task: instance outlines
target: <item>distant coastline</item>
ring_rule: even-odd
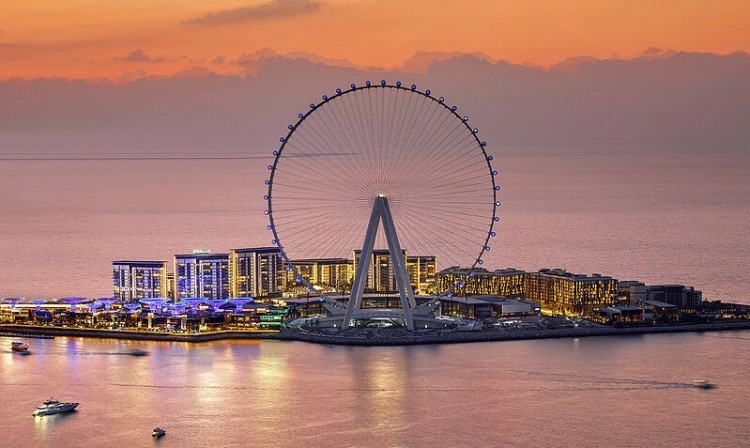
[[[189,334],[165,333],[149,331],[121,331],[33,326],[0,325],[0,336],[13,335],[19,337],[35,335],[153,341],[185,342],[196,343],[224,340],[283,340],[336,345],[383,346],[441,344],[567,338],[606,336],[627,336],[631,335],[700,332],[733,331],[750,330],[750,321],[673,325],[639,326],[618,328],[612,327],[590,327],[547,329],[520,329],[511,331],[489,330],[417,335],[405,337],[389,337],[382,332],[376,336],[372,333],[363,332],[355,336],[349,335],[343,336],[315,333],[286,329],[279,332],[247,331],[219,331]]]

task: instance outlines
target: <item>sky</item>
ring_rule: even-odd
[[[747,302],[746,260],[750,255],[747,223],[750,218],[750,128],[750,1],[598,1],[558,0],[518,1],[220,0],[209,2],[180,0],[72,1],[0,0],[0,217],[0,251],[10,268],[0,269],[0,296],[43,297],[110,295],[110,262],[117,259],[163,259],[197,247],[218,250],[269,244],[263,198],[268,162],[296,115],[323,95],[366,79],[411,82],[458,107],[478,130],[500,171],[502,208],[498,243],[488,257],[486,267],[562,267],[581,273],[599,272],[623,279],[692,284],[712,296]]]
[[[585,55],[596,58],[633,57],[650,48],[723,54],[750,50],[750,2],[739,0],[607,0],[594,2],[585,0],[477,0],[457,2],[453,0],[219,0],[209,1],[169,0],[133,0],[125,2],[94,0],[4,0],[0,5],[0,80],[16,77],[104,78],[121,81],[148,75],[166,75],[200,66],[221,74],[243,72],[243,63],[271,50],[279,54],[314,55],[363,67],[398,68],[420,51],[481,53],[490,59],[548,67],[570,57]]]

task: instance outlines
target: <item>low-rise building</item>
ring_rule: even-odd
[[[664,302],[675,305],[678,309],[685,310],[693,310],[701,305],[702,301],[702,292],[693,288],[693,287],[675,284],[667,284],[665,285],[649,285],[647,288],[647,300]]]
[[[609,306],[598,309],[599,320],[606,323],[613,324],[642,323],[644,320],[644,310],[640,307],[625,305],[616,305],[614,306]]]
[[[636,306],[640,302],[647,299],[648,293],[647,295],[648,288],[644,283],[637,281],[619,281],[618,284],[618,295],[617,293],[618,302]]]

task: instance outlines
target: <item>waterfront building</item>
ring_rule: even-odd
[[[618,284],[618,302],[624,303],[629,305],[640,306],[638,304],[648,298],[648,288],[644,283],[637,281],[620,281]]]
[[[514,299],[492,295],[475,295],[473,296],[460,297],[454,296],[442,296],[439,298],[440,302],[440,314],[444,316],[451,316],[472,319],[495,318],[501,319],[503,318],[533,316],[538,315],[540,311],[540,305],[531,301]]]
[[[680,314],[675,305],[660,301],[642,299],[637,304],[638,306],[644,309],[644,321],[654,321],[658,323],[673,323],[680,320]]]
[[[388,249],[375,249],[372,253],[367,274],[367,279],[364,289],[364,293],[394,293],[398,291],[395,279],[393,265],[390,254]],[[361,257],[361,250],[354,250],[353,269],[355,273]],[[402,249],[403,258],[406,258],[406,250]]]
[[[350,291],[353,278],[353,261],[348,259],[340,258],[320,258],[318,259],[308,259],[292,260],[292,262],[302,277],[322,292]],[[294,271],[287,271],[287,284],[291,285],[295,284]]]
[[[282,291],[286,289],[287,283],[287,274],[284,259],[279,248],[275,247],[266,247],[231,249],[230,260],[231,293],[233,297],[250,297],[257,298],[276,297],[281,295]]]
[[[551,314],[564,314],[582,316],[596,316],[595,309],[613,304],[617,294],[618,283],[616,279],[598,274],[586,275],[570,273],[562,269],[542,269],[537,272],[526,274],[524,290],[526,299],[540,302],[543,310]]]
[[[616,305],[601,308],[598,310],[599,318],[598,320],[605,323],[612,324],[643,323],[644,319],[644,310],[640,307],[625,305]]]
[[[646,292],[646,300],[653,301],[658,301],[668,303],[674,305],[681,310],[693,310],[702,304],[702,292],[689,286],[673,284],[665,285],[648,285]]]
[[[167,271],[167,261],[136,261],[122,260],[112,262],[112,269],[113,289],[114,297],[119,300],[128,302],[148,298],[152,298],[167,297],[168,284]]]
[[[413,289],[415,294],[433,294],[436,289],[436,257],[431,255],[406,256],[406,267],[410,280]]]
[[[454,266],[440,271],[437,275],[436,282],[438,295],[451,290],[457,295],[493,295],[505,297],[524,298],[525,277],[526,272],[514,268],[500,269],[492,271],[482,268],[473,268],[474,273],[472,277],[470,268],[462,268]]]
[[[162,297],[173,298],[175,297],[175,279],[174,272],[168,272],[167,275],[166,289],[166,293],[167,294]]]
[[[197,297],[209,299],[225,299],[230,298],[229,253],[212,253],[205,251],[195,251],[191,254],[181,254],[175,255],[174,263],[175,289],[175,296],[177,300],[193,297]]]
[[[370,261],[365,288],[365,292],[372,293],[394,293],[398,291],[395,279],[392,260],[388,249],[377,249],[372,251],[372,257]],[[408,256],[406,249],[401,250],[406,263],[406,267],[412,289],[415,293],[424,294],[434,288],[436,265],[436,256],[422,255]],[[352,268],[354,274],[361,255],[361,250],[355,250]]]

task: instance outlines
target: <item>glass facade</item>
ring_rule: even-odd
[[[287,285],[286,272],[284,260],[280,250],[275,247],[255,248],[233,249],[230,256],[231,293],[233,297],[266,297],[280,295]]]
[[[166,268],[167,262],[163,261],[115,261],[112,263],[113,283],[113,293],[115,298],[124,301],[133,301],[148,298],[156,298],[167,297],[168,281]]]
[[[340,258],[324,258],[320,259],[311,259],[293,260],[292,262],[303,278],[313,285],[319,288],[321,292],[331,293],[332,292],[341,292],[350,290],[353,277],[353,264],[352,260]],[[287,276],[287,284],[291,285],[295,285],[294,271],[288,271]]]
[[[175,296],[177,300],[192,297],[200,297],[208,299],[225,299],[230,298],[229,254],[212,254],[201,253],[199,254],[190,254],[176,255],[174,260]]]
[[[364,292],[373,293],[393,293],[398,292],[390,252],[386,249],[373,250]],[[406,250],[401,249],[406,263],[406,269],[414,293],[427,294],[435,289],[436,256],[408,256]],[[354,253],[353,275],[356,272],[356,267],[359,262],[361,251],[357,249]]]

